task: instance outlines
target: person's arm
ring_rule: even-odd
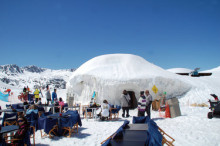
[[[138,108],[139,110],[141,106],[141,102],[142,98],[140,97],[138,101]]]

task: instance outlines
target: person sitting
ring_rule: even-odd
[[[37,101],[36,105],[42,105],[41,98],[39,98],[38,103]]]
[[[62,110],[60,111],[62,111],[65,104],[64,103],[61,97],[60,97],[58,102],[61,107]],[[60,108],[60,107],[59,106],[59,108]]]
[[[12,139],[16,139],[17,140],[12,140],[13,145],[18,145],[22,143],[23,139],[25,139],[25,136],[28,131],[28,126],[27,119],[25,117],[21,116],[19,117],[17,122],[18,122],[19,129],[18,130],[15,134]]]
[[[55,106],[59,106],[59,100],[58,102],[57,98],[54,99],[54,104]],[[55,107],[55,113],[59,113],[59,107]]]
[[[32,111],[36,113],[38,113],[38,107],[36,105],[32,105],[28,108],[30,109],[27,109],[26,114],[28,114],[32,112]]]
[[[101,106],[101,120],[105,120],[104,119],[109,117],[110,106],[109,105],[107,101],[108,100],[104,100],[102,105]]]

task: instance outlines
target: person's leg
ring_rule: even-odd
[[[129,107],[126,107],[126,114],[127,112],[126,117],[127,117],[131,116],[129,114]]]
[[[147,117],[148,115],[150,119],[151,116],[150,113],[150,107],[152,106],[147,106],[146,111],[147,113]]]
[[[122,112],[123,110],[122,117],[125,117],[125,109],[127,108],[123,107],[122,108]]]
[[[149,116],[151,119],[151,103],[149,106],[149,110],[148,108],[149,112]]]
[[[49,99],[47,99],[47,105],[49,105]]]
[[[138,117],[142,116],[141,115],[141,111],[138,111]]]
[[[142,117],[146,116],[145,115],[145,111],[142,111],[141,114]]]

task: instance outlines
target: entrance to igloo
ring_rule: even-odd
[[[137,100],[135,94],[135,92],[133,91],[128,91],[126,92],[130,95],[131,101],[131,105],[130,109],[134,109],[137,108],[138,104],[137,106]]]

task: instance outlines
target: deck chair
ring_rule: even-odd
[[[162,141],[162,145],[166,144],[166,145],[170,146],[174,146],[173,142],[176,140],[173,138],[164,131],[158,126],[158,130],[159,130],[163,137]],[[168,141],[168,139],[169,139],[169,140]]]
[[[9,109],[11,109],[11,104],[6,104],[6,108]]]
[[[38,129],[38,110],[35,110],[27,114],[26,115],[27,120],[30,126],[30,138],[33,138],[33,142],[34,146],[35,146],[35,131],[39,130]]]
[[[110,116],[111,120],[113,115],[114,117],[114,119],[119,118],[119,112],[121,108],[121,106],[117,105],[116,104],[116,108],[112,108],[111,111]]]
[[[47,116],[53,114],[50,112],[44,112],[46,113],[42,113],[40,117],[38,119],[38,130],[40,130],[41,134],[41,138],[47,137],[50,131],[53,127],[53,126],[57,124],[57,123],[56,121],[54,125],[54,121],[51,121],[51,119],[48,119]],[[44,132],[41,131],[44,129]]]
[[[83,105],[82,108],[84,118],[87,118],[85,117],[88,115],[90,119],[92,116],[92,109],[87,109],[87,114],[86,116],[86,107],[89,107],[89,105]]]
[[[15,112],[7,112],[9,113],[5,112],[3,117],[2,124],[4,126],[13,125],[17,125],[17,113]]]
[[[71,137],[71,134],[74,133],[78,133],[78,126],[82,126],[81,120],[79,115],[78,112],[79,111],[75,111],[67,110],[69,111],[65,112],[71,116],[68,116],[68,118],[61,118],[61,125],[63,132],[63,136],[70,137]]]
[[[123,130],[130,122],[127,120],[125,120],[122,126],[119,127],[117,131],[110,136],[105,140],[101,142],[101,146],[108,146],[111,140],[113,139],[122,138],[123,134]]]
[[[144,123],[148,123],[150,119],[149,116],[145,116],[139,117],[133,116],[132,122],[133,124]]]

